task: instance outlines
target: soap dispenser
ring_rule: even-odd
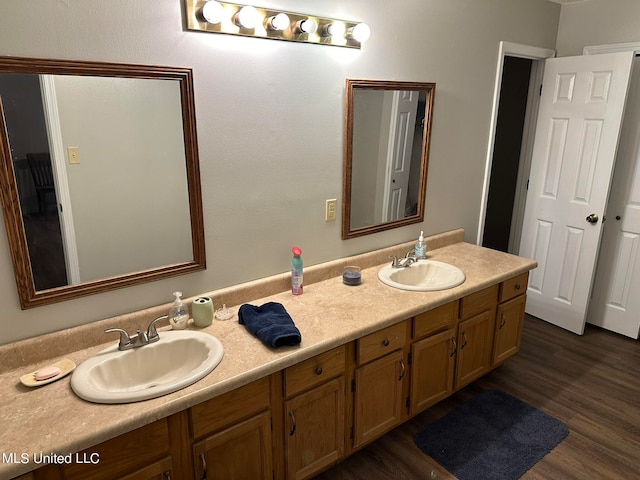
[[[175,297],[174,305],[170,308],[168,318],[169,316],[169,322],[174,330],[181,330],[186,328],[189,318],[188,311],[181,298],[182,292],[177,291],[172,293]]]
[[[425,259],[426,257],[426,243],[423,236],[423,231],[421,231],[418,240],[415,245],[415,250],[414,248],[416,258],[419,259]]]

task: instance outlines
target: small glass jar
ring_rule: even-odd
[[[361,284],[361,268],[357,266],[345,266],[343,270],[343,284],[351,286],[356,286]]]

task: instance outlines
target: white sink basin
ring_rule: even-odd
[[[432,291],[448,289],[455,287],[463,283],[466,277],[463,271],[457,267],[449,264],[433,260],[421,260],[408,267],[396,268],[387,265],[379,270],[378,275],[379,279],[385,284],[395,288],[413,291]]]
[[[73,373],[71,380],[71,387],[78,396],[89,401],[99,403],[127,403],[150,399],[182,389],[196,382],[212,371],[221,361],[224,351],[221,342],[215,337],[204,332],[190,331],[159,332],[160,338],[157,342],[130,350],[119,351],[117,344],[102,351],[80,364]]]

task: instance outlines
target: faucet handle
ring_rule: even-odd
[[[388,258],[392,259],[392,262],[391,267],[398,267],[400,266],[399,259],[394,255],[389,255]]]
[[[133,344],[132,345],[131,339],[129,335],[125,330],[118,328],[111,328],[106,330],[105,329],[105,333],[118,332],[120,335],[120,339],[118,347],[120,351],[121,350],[132,348]]]
[[[146,334],[147,336],[148,342],[153,342],[158,340],[159,339],[159,335],[156,328],[156,323],[159,321],[163,320],[168,319],[168,315],[163,315],[153,320],[148,327]]]

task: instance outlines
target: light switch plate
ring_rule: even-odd
[[[68,158],[69,164],[80,164],[79,147],[68,147],[67,152],[68,150]]]

